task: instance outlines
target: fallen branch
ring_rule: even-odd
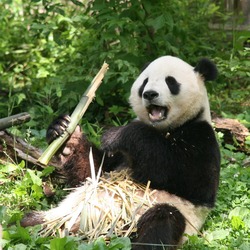
[[[14,136],[6,131],[0,131],[0,161],[3,165],[5,161],[6,162],[11,161],[18,162],[21,160],[25,160],[26,163],[30,163],[33,165],[38,165],[42,167],[44,167],[44,165],[38,163],[37,160],[42,154],[42,150],[33,146],[26,142],[22,139],[18,137]],[[50,164],[54,166],[59,171],[60,171],[62,164],[62,163],[59,158],[54,157],[50,162]]]
[[[240,151],[249,152],[245,143],[246,138],[250,135],[249,130],[242,124],[238,121],[238,120],[234,119],[215,117],[213,120],[216,132],[221,131],[224,135],[224,143],[233,145]]]
[[[51,143],[38,160],[38,162],[44,165],[47,165],[51,158],[69,137],[74,131],[77,125],[95,96],[95,93],[97,89],[100,85],[103,78],[105,74],[108,69],[108,64],[104,63],[102,67],[98,73],[93,80],[91,84],[85,92],[82,97],[80,101],[73,112],[71,116],[71,120],[65,133],[60,137],[59,137]]]
[[[24,112],[25,113],[22,113],[14,115],[4,118],[0,119],[0,130],[3,130],[12,126],[21,124],[29,121],[31,117],[30,116],[28,113]]]

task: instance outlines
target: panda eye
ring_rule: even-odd
[[[139,89],[138,94],[141,98],[142,96],[142,94],[146,85],[148,81],[148,78],[146,78],[143,82],[140,88]]]
[[[177,95],[180,91],[180,85],[176,80],[174,77],[170,76],[169,76],[165,78],[165,81],[168,86],[169,89],[172,95]]]

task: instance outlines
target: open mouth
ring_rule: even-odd
[[[166,107],[154,105],[149,105],[147,108],[148,113],[149,117],[149,118],[152,122],[156,122],[161,121],[167,118],[168,108]]]

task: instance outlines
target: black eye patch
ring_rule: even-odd
[[[148,81],[148,78],[146,78],[143,82],[143,83],[139,89],[138,93],[139,97],[142,97],[142,94],[146,85]]]
[[[179,94],[180,90],[180,85],[176,80],[174,77],[170,76],[169,76],[165,78],[165,81],[168,86],[169,89],[172,95],[176,95]]]

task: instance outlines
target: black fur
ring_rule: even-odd
[[[146,85],[148,81],[148,78],[146,78],[143,82],[143,83],[139,89],[138,93],[139,97],[142,97],[142,94]]]
[[[160,250],[167,249],[169,250],[176,249],[180,242],[182,234],[184,233],[185,227],[185,219],[178,209],[174,207],[167,204],[157,204],[141,216],[138,222],[137,229],[137,237],[132,239],[133,250],[153,250],[151,249]]]
[[[178,95],[180,91],[180,85],[176,80],[174,77],[170,76],[169,76],[165,78],[165,81],[168,86],[170,91],[172,95]]]
[[[218,74],[217,68],[214,63],[209,60],[210,59],[202,58],[198,63],[194,69],[195,71],[199,73],[203,76],[205,81],[215,80]]]
[[[167,135],[151,126],[138,121],[129,124],[123,127],[113,128],[105,133],[102,140],[102,149],[107,152],[122,152],[127,158],[133,171],[132,175],[135,181],[146,184],[150,179],[152,188],[167,190],[169,192],[175,194],[192,202],[196,205],[205,205],[211,207],[214,205],[218,183],[220,164],[220,155],[218,146],[213,129],[207,122],[193,120],[172,131]]]

